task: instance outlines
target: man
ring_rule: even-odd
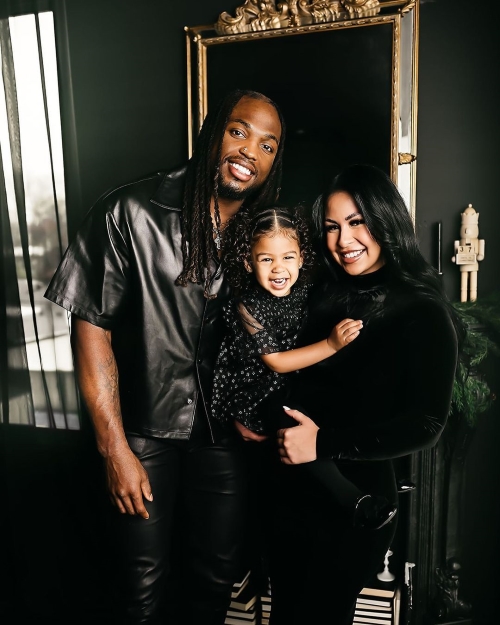
[[[174,571],[172,547],[179,548],[188,575],[181,584],[189,590],[182,621],[191,625],[222,625],[237,570],[245,500],[245,478],[235,441],[220,433],[208,416],[213,369],[223,331],[221,308],[229,293],[220,268],[220,242],[225,224],[240,208],[273,203],[278,195],[281,172],[284,132],[282,116],[273,102],[257,92],[237,91],[229,94],[206,118],[188,168],[150,177],[119,188],[103,196],[88,214],[76,238],[67,251],[47,291],[46,297],[72,312],[72,344],[80,389],[95,429],[98,449],[103,457],[110,498],[122,515],[116,515],[116,533],[121,554],[123,623],[143,624],[164,623],[160,616],[164,592],[181,576],[178,565]]]

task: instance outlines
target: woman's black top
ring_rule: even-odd
[[[288,350],[294,347],[306,313],[307,287],[295,286],[287,297],[276,297],[260,287],[255,288],[241,296],[233,299],[224,309],[224,317],[227,327],[227,333],[221,347],[215,370],[212,401],[212,414],[214,418],[226,424],[236,419],[251,430],[260,433],[269,430],[262,415],[266,411],[259,411],[259,406],[275,392],[284,388],[286,384],[287,375],[274,372],[265,365],[259,356]]]
[[[431,296],[406,285],[391,282],[385,268],[364,276],[348,276],[339,283],[327,284],[313,295],[310,302],[307,325],[300,337],[300,344],[308,344],[324,337],[339,320],[347,317],[363,320],[364,324],[360,336],[335,355],[296,374],[290,399],[293,407],[298,406],[320,426],[317,439],[317,457],[350,460],[381,460],[399,457],[433,445],[437,442],[447,420],[457,359],[457,339],[453,324],[444,304]]]

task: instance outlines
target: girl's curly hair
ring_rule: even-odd
[[[230,221],[224,231],[222,256],[225,275],[233,288],[238,292],[244,291],[256,283],[254,274],[247,271],[245,267],[245,262],[250,262],[253,245],[264,236],[274,236],[278,234],[284,234],[297,241],[302,255],[302,267],[297,284],[306,282],[309,272],[314,267],[315,256],[312,245],[308,224],[302,213],[302,207],[297,207],[293,209],[279,206],[272,206],[265,208],[258,208],[245,211],[239,211]]]

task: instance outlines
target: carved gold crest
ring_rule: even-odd
[[[236,8],[234,17],[226,12],[222,12],[214,28],[219,35],[225,35],[243,33],[332,22],[340,20],[362,18],[379,14],[381,4],[379,0],[287,0],[277,3],[273,0],[245,0],[244,4]]]

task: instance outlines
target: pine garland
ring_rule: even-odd
[[[461,357],[458,365],[452,393],[452,401],[450,414],[462,415],[470,426],[474,426],[477,422],[478,415],[487,410],[491,405],[495,397],[484,375],[480,370],[480,366],[490,353],[496,356],[500,356],[500,292],[495,292],[479,301],[453,304],[466,326],[466,336]]]

